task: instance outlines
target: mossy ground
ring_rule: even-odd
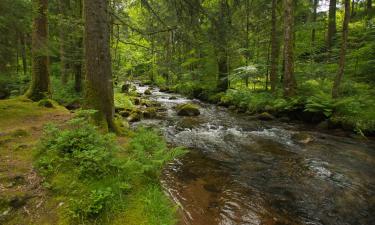
[[[33,168],[33,165],[37,151],[36,147],[42,133],[44,125],[48,123],[53,123],[62,125],[72,117],[71,113],[63,107],[56,105],[52,108],[48,108],[41,106],[25,98],[18,98],[0,101],[0,224],[10,225],[29,224],[71,224],[65,213],[67,196],[60,196],[46,187],[43,183],[44,178]],[[175,208],[158,184],[153,183],[147,184],[142,183],[137,187],[133,189],[132,193],[120,200],[126,202],[124,209],[114,215],[112,214],[104,215],[109,219],[101,220],[100,224],[115,224],[138,225],[175,224],[176,220]],[[66,182],[69,173],[64,177],[55,177],[54,182]],[[127,141],[127,137],[119,137],[118,141],[120,145],[126,145]],[[117,157],[128,157],[125,155],[120,155]]]
[[[32,165],[33,161],[34,147],[38,140],[43,128],[44,124],[51,122],[62,123],[71,117],[69,112],[62,107],[56,105],[54,108],[46,108],[23,97],[5,100],[0,101],[0,199],[2,203],[0,206],[0,224],[53,224],[57,219],[55,206],[50,205],[49,201],[50,197],[47,191],[41,185],[42,178],[37,174]]]

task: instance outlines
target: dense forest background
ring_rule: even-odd
[[[373,188],[373,144],[366,138],[375,134],[375,13],[373,0],[61,0],[0,0],[0,224],[175,224],[179,221],[178,209],[185,210],[182,205],[175,206],[165,193],[174,194],[160,184],[163,168],[177,157],[187,154],[188,158],[177,162],[178,166],[171,168],[181,180],[170,179],[172,173],[164,180],[182,187],[177,194],[189,206],[197,216],[184,211],[190,219],[203,218],[202,224],[209,224],[207,218],[218,223],[218,216],[242,216],[229,207],[239,208],[245,201],[252,209],[244,217],[266,224],[301,224],[322,223],[369,224],[373,221],[371,212]],[[155,119],[166,135],[154,128],[138,126],[142,119]],[[235,202],[228,199],[227,190],[238,181],[243,194],[233,186]],[[166,143],[166,136],[183,136],[180,141]],[[217,210],[224,201],[224,213]],[[205,215],[215,210],[219,214]]]
[[[294,1],[220,0],[172,0],[158,1],[150,0],[130,1],[112,0],[107,3],[108,9],[102,17],[108,16],[108,30],[104,24],[100,29],[109,34],[110,60],[111,72],[116,93],[126,81],[141,79],[184,94],[228,106],[232,105],[240,111],[254,113],[269,112],[275,114],[282,112],[300,111],[313,113],[299,119],[319,121],[329,118],[330,126],[339,126],[353,129],[360,133],[370,133],[375,130],[374,99],[375,43],[374,12],[371,0],[331,1],[305,0]],[[48,1],[46,20],[48,35],[47,45],[41,48],[41,53],[48,57],[48,70],[51,76],[52,98],[63,104],[68,105],[82,98],[81,91],[90,83],[82,82],[93,67],[84,55],[84,11],[83,2],[79,0]],[[2,97],[21,95],[27,91],[32,76],[33,20],[37,6],[44,1],[4,0],[0,3],[1,16],[0,81]]]

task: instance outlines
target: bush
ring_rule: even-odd
[[[41,173],[45,177],[44,186],[48,188],[66,204],[61,210],[63,217],[67,219],[69,224],[104,224],[114,219],[110,216],[127,210],[129,200],[135,195],[141,201],[152,201],[147,199],[154,196],[137,193],[141,190],[147,191],[154,186],[159,186],[158,179],[162,168],[166,163],[185,152],[182,148],[169,149],[163,138],[156,131],[140,128],[133,133],[127,148],[123,148],[117,144],[113,134],[101,134],[96,127],[89,123],[88,119],[95,111],[91,110],[77,112],[77,117],[68,122],[65,128],[60,128],[54,125],[49,125],[45,128],[44,133],[39,145],[36,161],[36,166]],[[157,204],[170,212],[164,214],[163,220],[170,222],[175,212],[160,190],[159,197],[165,199]],[[149,221],[160,215],[154,215],[159,211],[155,211],[146,215]]]
[[[59,103],[60,104],[65,106],[73,102],[81,102],[82,100],[82,93],[79,93],[75,91],[74,86],[74,82],[73,80],[67,81],[69,82],[65,85],[61,83],[60,79],[55,77],[51,77],[51,83],[53,92],[52,93],[52,99]]]

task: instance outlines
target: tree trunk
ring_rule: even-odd
[[[61,83],[66,84],[68,80],[68,66],[67,59],[68,61],[68,56],[67,52],[69,43],[68,38],[69,33],[68,14],[70,6],[70,1],[68,0],[59,0],[58,3],[60,16],[59,19],[60,19],[59,24],[59,28],[60,50],[60,65]]]
[[[229,5],[227,0],[221,0],[219,4],[220,9],[220,13],[218,21],[216,21],[217,37],[218,50],[218,79],[217,88],[219,92],[224,92],[228,89],[229,85],[229,73],[228,54],[227,50],[228,44],[228,35],[230,27],[230,12]]]
[[[219,70],[218,83],[217,88],[219,92],[225,92],[228,88],[229,84],[228,73],[228,66],[227,57],[224,53],[223,55],[219,56],[218,61],[218,72]]]
[[[334,81],[332,92],[332,97],[336,99],[339,95],[339,90],[342,79],[344,73],[345,61],[346,52],[348,35],[348,29],[350,17],[350,0],[345,0],[345,12],[343,24],[342,37],[342,43],[340,53],[339,66],[337,74]]]
[[[367,0],[367,9],[368,13],[371,12],[372,8],[372,0]]]
[[[351,17],[354,17],[355,15],[355,0],[352,0],[351,7]]]
[[[312,22],[314,23],[313,26],[311,37],[312,46],[314,49],[315,45],[316,33],[315,25],[317,18],[317,12],[318,4],[319,0],[313,0],[313,9]]]
[[[47,18],[48,8],[48,0],[33,0],[33,8],[35,13],[33,18],[32,41],[32,78],[31,85],[29,89],[26,94],[27,97],[35,101],[39,100],[46,97],[50,97],[50,82],[48,66],[49,62],[48,51],[48,22]]]
[[[271,38],[271,61],[270,76],[271,90],[274,94],[276,90],[277,78],[278,56],[279,52],[279,46],[277,34],[277,21],[276,12],[277,0],[272,0],[272,19]]]
[[[293,45],[294,40],[293,39],[294,21],[293,4],[293,0],[284,0],[284,58],[285,62],[284,65],[285,67],[283,84],[284,82],[284,95],[287,97],[293,96],[295,93],[296,84],[294,76],[294,58],[293,49],[294,43]]]
[[[85,46],[85,57],[86,79],[86,107],[97,110],[95,119],[98,124],[108,128],[113,131],[116,129],[113,119],[114,119],[114,100],[110,51],[110,23],[108,9],[109,5],[107,0],[84,0],[84,10],[85,30],[84,34]]]
[[[326,44],[327,50],[330,50],[332,47],[334,39],[336,32],[336,1],[338,0],[330,0],[329,6],[329,10],[328,27]]]
[[[23,74],[26,75],[27,73],[27,62],[26,47],[25,36],[22,32],[20,35],[21,52],[22,63],[23,69]]]

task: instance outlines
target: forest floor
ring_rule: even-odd
[[[58,219],[56,207],[60,207],[60,203],[52,201],[46,189],[41,185],[43,180],[36,172],[33,168],[33,160],[35,151],[35,147],[42,133],[44,125],[48,123],[62,124],[71,118],[71,112],[60,106],[55,106],[51,108],[47,108],[22,97],[14,99],[0,101],[0,224],[6,221],[7,224],[53,224]]]

